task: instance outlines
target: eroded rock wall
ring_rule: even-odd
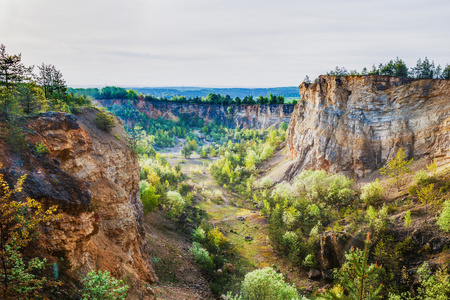
[[[71,270],[78,276],[82,276],[91,270],[97,269],[110,271],[114,276],[120,278],[127,276],[132,282],[132,296],[141,299],[152,298],[151,291],[144,286],[157,280],[146,252],[145,232],[143,231],[142,208],[139,191],[139,166],[136,155],[127,147],[124,139],[117,138],[126,135],[123,127],[118,123],[111,133],[103,132],[95,126],[94,121],[98,111],[94,109],[85,109],[81,114],[74,116],[62,113],[45,113],[27,120],[28,142],[32,145],[37,142],[44,142],[50,152],[42,156],[31,154],[3,156],[2,159],[6,172],[12,177],[23,174],[28,174],[25,184],[25,193],[43,203],[58,205],[62,218],[46,230],[40,241],[41,245],[49,254],[58,257],[62,256],[69,261]]]
[[[272,127],[270,126],[278,127],[282,122],[289,123],[291,115],[295,105],[287,104],[248,105],[230,105],[208,104],[179,103],[173,102],[159,102],[155,101],[151,102],[146,101],[118,100],[95,100],[103,106],[111,106],[115,104],[120,105],[131,102],[143,112],[153,119],[162,118],[175,120],[184,114],[192,116],[196,116],[203,119],[208,123],[216,119],[230,127],[251,128],[258,129]],[[227,108],[231,108],[230,112]]]
[[[413,79],[374,75],[372,76],[348,76],[342,77],[320,76],[317,83],[300,85],[301,100],[295,107],[289,126],[287,141],[288,156],[296,161],[286,173],[286,179],[291,179],[302,169],[322,169],[332,172],[349,171],[361,178],[384,166],[387,160],[395,156],[399,148],[403,148],[408,156],[416,158],[427,156],[435,157],[441,163],[450,161],[450,157],[447,153],[450,148],[450,81],[433,79]]]

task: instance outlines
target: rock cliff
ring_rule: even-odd
[[[230,105],[208,104],[179,103],[175,102],[159,102],[155,101],[151,102],[141,100],[141,101],[136,100],[134,103],[139,109],[150,117],[155,119],[159,118],[170,119],[174,120],[184,114],[195,116],[203,119],[208,123],[214,120],[217,120],[225,124],[229,127],[252,128],[260,129],[261,128],[267,128],[273,126],[277,127],[282,122],[289,123],[291,115],[295,105],[287,104],[248,105]],[[95,100],[103,106],[122,105],[133,100]]]
[[[287,147],[289,157],[295,161],[286,173],[286,179],[291,179],[302,169],[322,169],[332,172],[349,171],[359,177],[364,177],[383,166],[387,160],[395,156],[399,148],[403,148],[408,157],[419,158],[425,156],[436,157],[439,163],[449,162],[450,158],[448,151],[450,147],[450,80],[397,78],[388,76],[372,75],[374,76],[348,76],[342,77],[320,76],[317,83],[300,85],[301,100],[295,107],[288,130]]]
[[[0,158],[4,165],[4,171],[11,180],[19,175],[28,174],[24,190],[28,195],[48,205],[57,204],[62,217],[59,221],[44,229],[45,234],[41,236],[39,245],[49,256],[62,257],[69,262],[71,272],[77,276],[82,276],[92,269],[108,270],[117,278],[128,277],[127,283],[132,285],[131,292],[132,298],[141,299],[151,298],[152,291],[146,288],[146,284],[157,281],[147,254],[142,221],[142,210],[139,192],[139,166],[136,155],[126,146],[124,139],[119,139],[126,134],[122,125],[117,125],[110,134],[97,128],[93,122],[98,111],[94,109],[85,109],[81,114],[74,116],[62,113],[45,113],[26,120],[27,138],[30,145],[43,141],[50,152],[44,156],[25,154],[9,154]]]

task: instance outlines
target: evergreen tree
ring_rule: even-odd
[[[404,151],[400,148],[397,153],[396,157],[388,161],[388,166],[380,169],[380,173],[383,175],[387,175],[395,180],[398,191],[399,191],[400,187],[400,180],[401,176],[405,175],[405,174],[410,172],[410,170],[407,166],[413,162],[413,159],[409,160],[407,160]]]

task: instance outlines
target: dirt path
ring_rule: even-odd
[[[197,207],[202,209],[207,212],[209,222],[218,227],[222,232],[230,241],[240,260],[238,263],[242,264],[248,271],[269,266],[277,269],[286,274],[290,281],[300,286],[306,287],[312,284],[307,278],[307,274],[299,276],[302,272],[299,268],[288,263],[277,254],[272,247],[268,238],[267,222],[265,217],[261,216],[259,210],[251,210],[239,207],[233,204],[239,201],[243,201],[242,196],[235,193],[231,193],[218,184],[208,171],[208,165],[219,158],[216,157],[204,159],[195,154],[188,159],[183,158],[180,154],[179,150],[171,150],[164,153],[172,166],[180,163],[182,172],[188,176],[201,194],[203,188],[211,191],[218,190],[223,196],[221,201],[208,201],[202,200],[197,203]]]

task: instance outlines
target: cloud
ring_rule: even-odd
[[[447,51],[450,45],[449,22],[450,2],[441,0],[421,1],[417,0],[343,1],[265,0],[135,0],[131,1],[83,0],[5,0],[0,3],[0,35],[9,53],[21,53],[26,64],[52,63],[61,69],[69,85],[102,85],[106,83],[121,85],[137,85],[260,86],[276,86],[297,85],[307,74],[313,78],[339,65],[351,69],[361,69],[399,56],[412,66],[417,58],[427,56],[441,64],[449,63]]]

